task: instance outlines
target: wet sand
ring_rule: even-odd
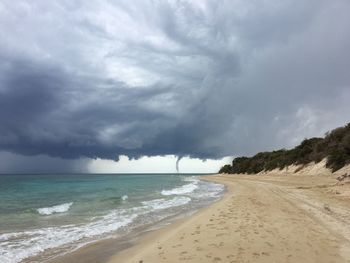
[[[342,194],[343,187],[334,192],[335,178],[328,176],[269,176],[261,175],[257,176],[239,175],[219,175],[205,177],[205,179],[225,184],[228,190],[224,198],[216,203],[199,211],[189,218],[183,219],[161,229],[147,234],[137,241],[135,245],[113,256],[108,262],[112,263],[131,262],[141,263],[170,262],[294,262],[350,262],[350,199],[348,195]],[[349,189],[349,184],[344,186],[345,192]]]

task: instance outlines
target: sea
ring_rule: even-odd
[[[109,238],[125,238],[132,233],[141,229],[150,228],[167,224],[176,218],[187,215],[221,198],[225,189],[223,185],[201,180],[198,174],[27,174],[23,175],[3,174],[0,178],[0,263],[30,262],[43,262],[68,253],[90,243]]]

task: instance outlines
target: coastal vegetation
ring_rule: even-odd
[[[219,172],[224,173],[238,174],[242,173],[255,174],[264,171],[269,171],[277,168],[281,170],[286,167],[293,164],[298,165],[303,165],[312,162],[318,163],[325,158],[327,158],[326,167],[330,169],[334,172],[338,170],[347,164],[350,164],[350,122],[345,126],[337,128],[327,133],[324,138],[312,138],[303,140],[301,144],[289,150],[283,149],[270,152],[261,152],[251,157],[239,157],[234,159],[231,165],[226,165],[221,168]]]

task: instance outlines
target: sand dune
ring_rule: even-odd
[[[150,233],[140,240],[138,244],[116,255],[111,259],[109,263],[132,262],[142,263],[171,262],[338,262],[350,262],[350,201],[349,197],[333,194],[327,189],[337,182],[331,177],[303,176],[257,176],[217,175],[205,179],[224,183],[228,190],[224,198],[211,206],[200,211],[188,219],[182,220],[160,230]]]

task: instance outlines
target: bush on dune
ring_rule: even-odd
[[[301,144],[290,150],[283,149],[270,152],[261,152],[251,157],[240,157],[236,158],[232,161],[232,165],[226,165],[221,168],[219,172],[224,173],[240,174],[242,173],[255,174],[264,171],[269,171],[275,169],[282,169],[292,164],[301,165],[312,162],[319,163],[322,159],[327,158],[326,167],[330,168],[333,172],[340,169],[350,163],[350,123],[345,126],[338,128],[326,134],[325,138],[312,138],[303,140]]]

